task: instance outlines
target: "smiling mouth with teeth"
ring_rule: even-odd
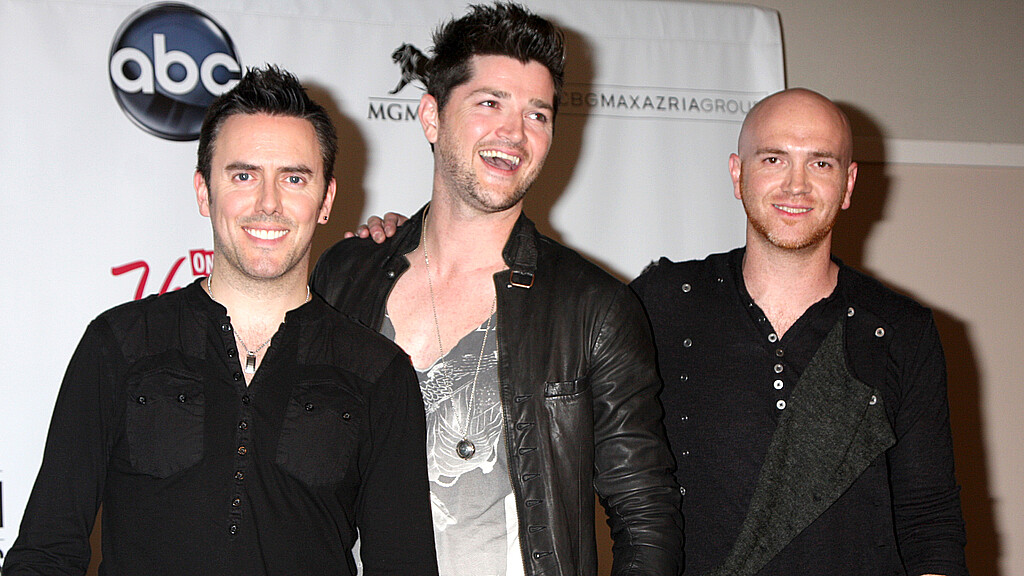
[[[246,233],[256,238],[263,240],[274,240],[284,236],[289,231],[285,230],[271,230],[265,229],[243,228]]]
[[[790,214],[802,214],[811,211],[811,208],[797,208],[791,207],[775,204],[773,204],[774,207],[780,210]]]
[[[504,170],[515,170],[521,162],[521,158],[496,150],[482,150],[479,154],[483,161],[492,166]]]

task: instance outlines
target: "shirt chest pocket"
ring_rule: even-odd
[[[319,486],[341,482],[350,468],[354,466],[353,460],[359,454],[356,449],[360,435],[361,405],[355,396],[333,381],[299,382],[287,407],[276,454],[276,463],[285,471],[308,485]]]
[[[129,457],[132,468],[138,472],[164,479],[199,462],[203,456],[205,405],[202,383],[198,378],[183,372],[168,370],[160,370],[142,374],[128,383],[126,403],[126,435],[129,447]]]

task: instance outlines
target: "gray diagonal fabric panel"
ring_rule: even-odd
[[[809,524],[831,506],[878,455],[895,443],[895,437],[888,421],[878,392],[857,380],[847,371],[844,352],[843,322],[839,321],[826,337],[797,384],[772,439],[748,513],[732,551],[720,567],[711,573],[715,576],[754,575]]]

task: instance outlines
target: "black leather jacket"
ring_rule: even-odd
[[[657,397],[661,385],[656,369],[652,339],[639,303],[628,288],[568,248],[538,233],[530,220],[521,215],[502,254],[510,269],[495,274],[500,383],[509,467],[519,515],[520,540],[527,575],[592,576],[598,572],[594,525],[594,489],[608,513],[614,545],[613,575],[676,575],[682,570],[683,544],[679,489],[673,476],[673,460],[662,429],[662,409]],[[382,324],[387,298],[399,275],[410,266],[404,255],[418,246],[423,209],[381,246],[365,238],[340,241],[320,258],[313,273],[312,289],[341,311],[378,330]]]

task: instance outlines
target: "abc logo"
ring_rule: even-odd
[[[241,67],[232,42],[226,31],[210,17],[192,6],[179,3],[159,3],[141,8],[127,19],[116,33],[110,52],[109,73],[116,100],[126,115],[142,129],[161,138],[178,141],[194,140],[198,138],[205,111],[215,97],[231,89],[241,77]]]

